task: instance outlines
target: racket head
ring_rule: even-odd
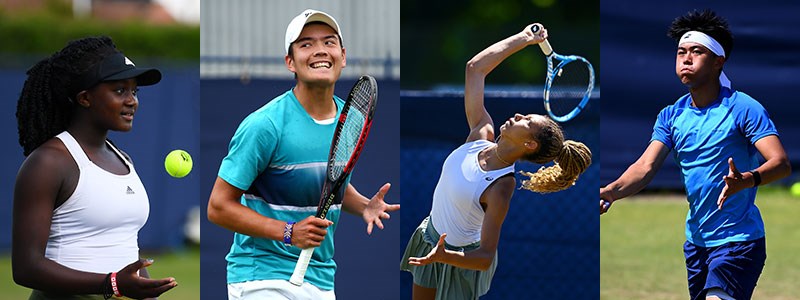
[[[326,172],[327,179],[323,187],[322,194],[316,215],[320,218],[325,218],[329,208],[335,201],[340,189],[353,169],[357,160],[360,155],[370,130],[377,101],[377,82],[372,76],[364,75],[355,83],[346,100],[339,117],[330,148]]]
[[[548,57],[548,71],[544,91],[544,101],[545,107],[550,117],[559,122],[565,122],[570,120],[579,114],[589,101],[594,85],[595,77],[594,70],[590,62],[581,56],[572,55],[566,56],[554,53]]]
[[[372,76],[364,75],[355,83],[348,96],[338,120],[331,146],[328,160],[327,171],[328,180],[335,182],[341,177],[351,172],[360,154],[369,132],[377,99],[377,82]]]

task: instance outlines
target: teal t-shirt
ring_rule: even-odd
[[[269,218],[286,221],[299,221],[316,213],[324,182],[329,150],[336,122],[321,124],[310,117],[290,89],[246,117],[242,122],[230,142],[228,155],[223,159],[218,176],[233,186],[246,191],[240,200],[243,205]],[[291,276],[301,249],[285,246],[282,242],[235,233],[230,252],[227,256],[227,277],[228,283],[275,279],[288,280]],[[337,200],[327,213],[327,219],[333,221],[323,242],[314,252],[305,277],[306,281],[324,290],[332,290],[334,286],[334,276],[336,265],[333,259],[334,251],[334,234],[341,211],[341,200]],[[337,106],[337,119],[345,102],[334,95]]]
[[[674,157],[681,169],[689,203],[689,210],[687,214],[685,232],[687,240],[692,244],[704,247],[714,247],[730,242],[751,241],[765,236],[764,225],[759,211],[755,204],[755,200],[757,188],[748,188],[731,195],[720,210],[717,206],[717,200],[725,185],[723,178],[729,172],[728,157],[732,158],[738,170],[745,172],[759,167],[758,152],[754,145],[759,139],[772,135],[777,135],[777,131],[767,112],[761,104],[746,94],[723,87],[717,100],[707,107],[699,108],[693,106],[690,94],[685,95],[661,111],[655,125],[651,141],[660,141],[674,151]]]

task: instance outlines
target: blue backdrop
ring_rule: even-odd
[[[246,84],[236,80],[203,80],[201,90],[201,153],[203,160],[196,163],[201,177],[201,194],[203,198],[201,258],[201,293],[204,299],[226,299],[226,267],[225,256],[230,249],[233,233],[207,221],[206,214],[207,200],[215,181],[220,163],[227,153],[227,146],[241,120],[276,96],[281,94],[294,86],[294,80],[253,80]],[[336,294],[339,299],[398,299],[399,277],[397,270],[399,262],[399,238],[400,214],[395,212],[390,220],[384,222],[385,230],[374,230],[371,236],[366,235],[366,225],[361,218],[346,214],[340,219],[336,234],[336,253],[334,257],[338,266],[335,285]],[[385,199],[389,203],[400,203],[399,159],[399,80],[378,80],[379,98],[371,132],[350,182],[364,195],[370,197],[387,181],[393,184]],[[340,80],[336,87],[337,94],[345,100],[354,80]]]
[[[664,107],[671,104],[688,91],[680,82],[674,72],[677,44],[665,34],[673,19],[694,9],[711,8],[728,21],[734,36],[734,46],[724,68],[734,88],[751,95],[767,109],[780,134],[781,140],[794,166],[800,164],[800,125],[795,114],[800,110],[800,105],[791,94],[798,86],[800,75],[800,31],[795,30],[800,26],[800,3],[795,1],[772,1],[768,4],[755,4],[751,1],[730,1],[707,3],[685,0],[660,2],[625,0],[602,1],[601,10],[601,60],[606,67],[601,70],[604,100],[601,127],[603,156],[601,176],[601,184],[607,184],[615,179],[642,154],[648,143],[657,114]],[[671,155],[648,188],[683,188],[680,172]],[[787,180],[798,179],[795,175]]]
[[[574,119],[562,125],[566,138],[582,142],[592,149],[594,162],[570,190],[541,195],[524,190],[516,190],[504,223],[498,248],[499,258],[497,270],[489,292],[483,299],[562,299],[566,297],[577,299],[597,299],[599,292],[599,220],[595,205],[601,154],[597,132],[599,120],[598,98],[593,98],[586,110]],[[404,91],[401,95],[402,105],[401,148],[401,181],[404,187],[401,196],[403,200],[401,235],[401,252],[417,225],[430,213],[433,192],[441,171],[441,166],[448,154],[465,141],[469,131],[464,112],[463,95],[456,93],[432,93]],[[492,93],[487,93],[485,103],[496,124],[500,124],[517,113],[545,114],[541,98],[500,97]],[[409,272],[401,272],[401,299],[411,299],[412,277]],[[528,163],[517,163],[516,170],[536,171],[540,166]],[[524,178],[517,174],[518,184]]]
[[[198,122],[199,70],[195,67],[161,69],[164,77],[159,84],[140,88],[139,105],[132,130],[126,133],[112,132],[108,136],[133,159],[137,172],[147,190],[151,205],[149,220],[139,234],[139,244],[142,249],[157,249],[182,247],[184,239],[183,228],[188,210],[199,203],[199,178],[196,171],[181,179],[171,178],[164,169],[164,158],[172,149],[184,149],[198,159],[199,141],[199,127]],[[13,188],[17,171],[24,159],[17,135],[16,106],[25,78],[25,70],[0,70],[0,141],[4,142],[0,149],[2,164],[0,171],[0,244],[0,251],[10,251],[13,195]]]

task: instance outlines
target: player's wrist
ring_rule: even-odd
[[[754,169],[755,170],[748,171],[751,173],[752,183],[753,184],[752,187],[757,187],[761,184],[762,180],[760,172]]]
[[[113,294],[113,296],[118,297],[123,297],[119,288],[117,276],[117,272],[112,272],[110,275],[110,284]]]
[[[284,227],[283,236],[283,240],[285,246],[290,247],[293,245],[292,243],[293,227],[295,223],[294,221],[287,221]]]
[[[109,299],[113,297],[114,296],[114,292],[111,285],[111,277],[112,273],[108,273],[104,278],[101,288],[101,293],[100,293],[103,297],[103,299]]]

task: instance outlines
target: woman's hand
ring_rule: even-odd
[[[443,262],[443,258],[445,255],[445,248],[444,241],[447,234],[446,233],[442,233],[436,246],[424,257],[409,257],[408,264],[416,266],[422,266],[430,264],[436,262]]]
[[[160,279],[151,279],[142,277],[138,275],[138,271],[153,264],[153,261],[148,259],[141,259],[128,265],[118,272],[116,277],[119,293],[126,297],[137,299],[151,298],[156,297],[169,290],[177,286],[177,282],[172,277]]]

